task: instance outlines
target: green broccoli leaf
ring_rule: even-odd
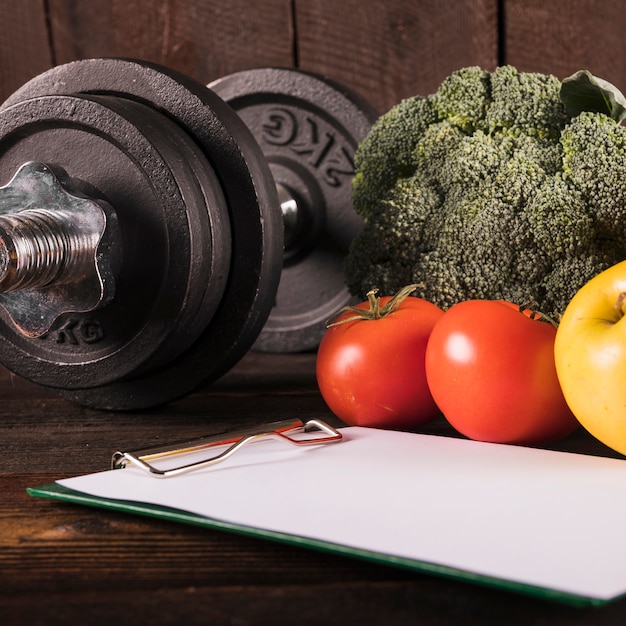
[[[568,113],[573,116],[577,115],[584,111],[604,113],[619,123],[626,118],[626,99],[619,89],[607,81],[594,76],[587,70],[581,70],[563,80],[560,92],[560,98]]]

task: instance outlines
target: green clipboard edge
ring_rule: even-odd
[[[176,509],[138,502],[107,499],[72,490],[57,483],[27,488],[27,493],[32,496],[62,501],[104,509],[118,511],[231,532],[270,540],[325,552],[357,558],[380,564],[399,567],[417,572],[439,576],[532,596],[540,599],[551,600],[579,607],[596,607],[603,606],[624,596],[604,600],[517,582],[499,579],[432,563],[372,552],[329,542],[226,522]]]

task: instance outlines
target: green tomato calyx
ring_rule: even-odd
[[[527,316],[531,320],[547,323],[551,324],[553,327],[558,328],[559,324],[558,320],[554,317],[542,312],[537,311],[533,308],[535,304],[534,302],[528,304],[522,305],[516,305],[518,312],[522,314]]]
[[[398,309],[400,305],[411,293],[417,289],[417,284],[412,284],[404,287],[397,292],[388,302],[381,306],[378,294],[378,289],[372,289],[366,294],[368,300],[369,308],[361,308],[353,306],[346,306],[339,311],[339,315],[345,312],[352,312],[354,315],[332,322],[327,325],[328,328],[350,322],[362,320],[376,320],[388,316]]]

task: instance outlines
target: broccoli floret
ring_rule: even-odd
[[[571,185],[580,192],[594,217],[599,236],[611,240],[615,238],[623,239],[626,220],[626,143],[626,129],[602,113],[581,112],[563,131],[562,140],[564,154],[563,161],[563,169]]]
[[[557,139],[563,126],[569,119],[559,97],[561,83],[555,76],[536,73],[522,73],[510,66],[504,66],[496,69],[491,75],[491,103],[487,109],[486,120],[489,131],[506,131],[528,135],[533,137]]]
[[[419,183],[415,178],[424,178],[418,170],[413,177],[400,180],[378,203],[372,205],[368,223],[369,235],[365,238],[358,238],[353,241],[346,263],[349,267],[348,272],[359,282],[366,282],[372,279],[372,271],[376,276],[375,284],[400,284],[399,288],[411,282],[415,252],[413,248],[414,242],[423,236],[423,229],[429,217],[441,202],[438,193],[423,180]],[[366,273],[360,276],[362,268]]]
[[[490,101],[489,74],[478,67],[468,67],[455,72],[445,79],[438,90],[431,98],[434,107],[438,115],[439,119],[443,119],[465,131],[470,133],[483,126],[487,108]]]
[[[405,100],[379,119],[361,145],[361,149],[355,155],[355,176],[353,180],[352,199],[355,210],[366,216],[371,207],[391,188],[395,185],[398,178],[409,175],[415,170],[414,153],[415,147],[422,134],[437,118],[429,100],[419,97]]]
[[[552,76],[519,72],[506,65],[488,73],[475,67],[461,69],[448,77],[434,95],[406,100],[381,117],[357,150],[353,208],[365,218],[365,228],[353,242],[345,264],[348,287],[358,297],[373,288],[392,294],[408,283],[419,285],[414,294],[446,308],[467,298],[501,298],[532,306],[558,319],[573,296],[590,278],[626,256],[626,128],[600,111],[569,114],[560,98],[560,81]]]

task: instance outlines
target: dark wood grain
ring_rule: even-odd
[[[298,58],[302,68],[326,74],[352,87],[364,96],[382,113],[405,97],[430,94],[451,71],[467,65],[479,65],[492,70],[497,63],[497,2],[493,0],[424,0],[416,1],[390,0],[386,2],[338,2],[331,0],[303,0],[296,3]]]
[[[0,30],[0,102],[30,78],[49,68],[52,63],[52,55],[49,43],[45,6],[45,0],[0,0],[0,15],[2,19],[2,26]]]
[[[186,2],[170,0],[108,0],[100,3],[80,2],[73,0],[49,0],[51,31],[57,63],[88,57],[117,56],[138,58],[162,64],[182,72],[205,83],[236,70],[250,67],[278,65],[294,66],[294,34],[290,0],[265,0],[257,5],[244,0],[228,0],[204,2]]]
[[[626,44],[623,35],[626,17],[621,0],[557,0],[549,3],[542,0],[428,0],[364,3],[358,0],[263,0],[251,11],[246,0],[183,2],[172,0],[111,0],[102,4],[69,0],[0,0],[3,16],[11,16],[0,36],[0,98],[5,98],[23,82],[54,64],[87,57],[130,56],[165,64],[206,82],[238,69],[271,65],[298,66],[332,76],[363,94],[381,113],[409,95],[431,93],[452,70],[475,63],[491,70],[498,62],[515,64],[520,70],[549,72],[562,78],[583,67],[619,85],[626,84]]]
[[[121,445],[134,449],[159,445],[165,441],[175,441],[287,418],[323,416],[334,421],[315,387],[315,378],[311,366],[311,355],[293,355],[289,372],[280,371],[280,359],[274,362],[260,353],[252,352],[228,375],[210,387],[162,408],[149,411],[126,413],[103,412],[82,407],[62,399],[50,392],[0,370],[0,393],[3,397],[2,420],[0,424],[0,450],[2,454],[0,473],[45,472],[90,472],[105,468],[113,452]],[[259,362],[265,364],[259,370]]]
[[[553,74],[562,79],[580,69],[588,69],[593,73],[618,85],[622,90],[626,89],[626,40],[623,35],[626,24],[626,13],[624,3],[620,0],[606,0],[602,2],[595,0],[555,0],[548,2],[541,0],[504,0],[503,5],[503,43],[504,61],[513,65],[524,71],[535,71]]]

